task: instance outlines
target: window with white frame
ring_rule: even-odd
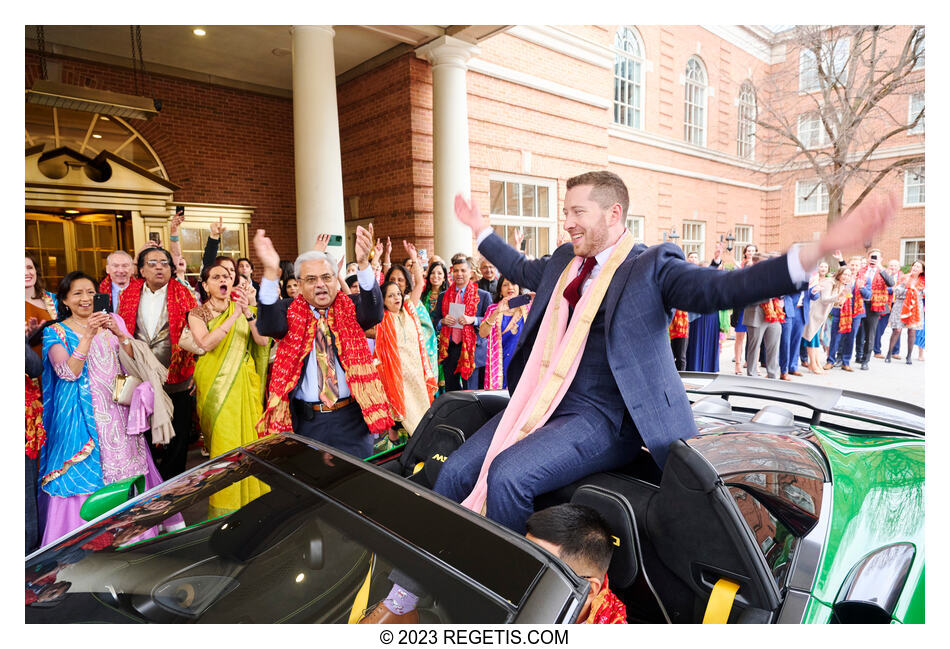
[[[700,146],[705,146],[706,108],[706,95],[707,81],[706,74],[701,63],[697,57],[691,57],[687,64],[685,74],[685,95],[684,108],[685,112],[684,125],[684,137],[687,142]]]
[[[925,254],[925,238],[908,238],[906,239],[901,239],[900,247],[901,253],[901,262],[902,266],[908,266],[919,260],[924,260]]]
[[[701,262],[705,259],[705,222],[701,221],[683,221],[682,247],[685,255],[695,251],[699,256]]]
[[[829,139],[825,128],[822,122],[820,114],[816,111],[813,111],[799,115],[798,122],[798,137],[803,146],[807,149],[821,148],[828,145]]]
[[[739,258],[741,253],[740,251],[746,246],[753,243],[753,227],[750,225],[736,225],[734,233],[735,239],[734,243],[736,252],[736,257]]]
[[[512,246],[515,242],[515,234],[519,229],[524,235],[525,253],[537,258],[553,252],[557,223],[556,212],[557,194],[556,181],[503,174],[490,174],[490,223],[497,233]],[[444,250],[443,255],[452,253]]]
[[[832,43],[822,43],[820,47],[821,66],[831,84],[843,85],[847,76],[847,66],[850,53],[850,39],[846,37],[838,39]],[[818,62],[814,50],[803,48],[800,52],[799,92],[810,92],[820,89],[820,84],[818,70]]]
[[[613,119],[615,123],[636,128],[643,128],[643,72],[644,64],[642,43],[633,28],[624,26],[618,29],[615,39],[614,88],[614,110]]]
[[[817,180],[813,181],[796,181],[796,202],[795,215],[827,213],[829,206],[829,198],[827,190],[824,184]]]
[[[908,168],[904,172],[904,206],[924,205],[925,201],[925,183],[924,166]]]
[[[924,132],[924,116],[920,114],[924,111],[924,92],[911,94],[909,100],[908,124],[912,124],[919,114],[920,118],[916,126],[908,130],[908,134],[918,134]]]
[[[747,80],[741,86],[738,101],[737,154],[740,158],[749,159],[754,159],[756,107],[754,90],[751,82]]]
[[[635,242],[640,243],[645,243],[644,232],[644,227],[645,217],[641,216],[628,216],[626,220],[626,226],[633,236]]]

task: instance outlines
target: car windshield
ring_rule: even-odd
[[[338,502],[283,475],[252,455],[236,451],[199,467],[126,504],[120,511],[87,527],[29,559],[26,566],[27,622],[128,622],[135,621],[235,623],[313,622],[344,623],[353,620],[390,592],[389,574],[395,567],[422,586],[419,614],[423,623],[506,622],[512,615],[514,606],[405,543]],[[234,512],[221,507],[235,492],[250,501]]]

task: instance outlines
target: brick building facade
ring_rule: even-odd
[[[778,171],[769,150],[759,144],[743,152],[739,118],[743,81],[784,74],[794,81],[799,64],[798,51],[740,28],[685,26],[596,26],[536,27],[516,26],[483,41],[467,66],[467,102],[472,196],[498,227],[529,227],[529,252],[542,255],[555,247],[560,230],[560,206],[567,178],[591,169],[608,169],[622,176],[632,193],[628,223],[637,238],[653,245],[676,230],[679,243],[709,258],[716,241],[729,234],[767,250],[782,250],[793,242],[810,240],[826,228],[824,213],[797,215],[796,182],[811,178],[806,170]],[[177,202],[247,206],[251,214],[246,237],[263,226],[284,258],[296,254],[293,103],[291,99],[151,72],[148,91],[165,102],[160,114],[150,121],[133,122],[164,165]],[[410,51],[337,84],[343,191],[347,229],[372,220],[378,235],[410,240],[431,251],[433,239],[433,90],[431,65]],[[61,64],[61,82],[133,94],[133,72],[126,67],[53,55]],[[887,257],[903,258],[905,241],[925,237],[922,174],[915,204],[904,207],[877,243]],[[639,98],[619,120],[615,103],[619,60],[630,78],[637,77]],[[885,157],[923,154],[923,133],[903,135],[886,146]],[[880,190],[905,193],[903,177],[895,173],[880,184]],[[26,88],[38,77],[38,56],[27,50]],[[908,95],[893,97],[893,113],[907,112]],[[618,32],[627,36],[625,53],[617,49]],[[790,115],[802,109],[790,102]],[[455,251],[437,250],[445,258]]]

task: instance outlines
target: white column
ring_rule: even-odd
[[[345,234],[341,159],[334,57],[334,30],[329,26],[293,26],[292,31],[294,147],[295,159],[295,181],[298,249],[302,252],[312,248],[318,233]],[[330,252],[338,255],[342,250],[330,248]]]
[[[448,36],[443,36],[415,50],[417,57],[430,61],[433,78],[433,178],[434,218],[434,251],[448,261],[449,257],[458,252],[472,253],[472,238],[470,229],[458,221],[454,214],[454,199],[457,192],[469,197],[471,191],[466,79],[467,63],[470,57],[479,53],[478,48],[470,43]]]

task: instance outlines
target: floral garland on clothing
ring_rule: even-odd
[[[613,593],[609,590],[607,578],[605,575],[603,587],[591,603],[591,611],[585,623],[588,624],[627,624],[626,619],[626,608],[622,601]]]
[[[689,330],[688,313],[677,309],[674,314],[669,327],[669,331],[670,339],[686,338],[689,334]]]
[[[771,299],[761,304],[764,314],[765,321],[769,323],[777,322],[781,323],[785,323],[785,316],[783,300],[779,298],[771,298]]]
[[[372,434],[382,433],[393,426],[385,391],[374,366],[365,335],[357,320],[354,302],[340,291],[327,311],[326,320],[334,339],[340,362],[344,368],[348,387],[361,408],[364,420]],[[297,384],[306,361],[313,348],[317,324],[317,319],[302,295],[298,294],[287,309],[288,331],[278,346],[275,360],[272,367],[265,410],[256,427],[260,438],[272,433],[293,431],[289,405],[290,393]]]
[[[852,297],[848,297],[843,302],[840,313],[838,331],[840,333],[848,333],[852,331],[853,316],[852,303],[853,301]]]
[[[42,418],[42,393],[37,381],[25,374],[25,456],[35,459],[46,441],[46,433]]]
[[[166,298],[170,340],[172,344],[171,358],[168,369],[167,383],[172,384],[179,383],[191,377],[194,372],[194,355],[179,347],[178,343],[183,329],[186,323],[187,313],[197,305],[194,295],[179,282],[170,280],[167,285]],[[123,293],[116,313],[122,318],[131,336],[135,335],[139,304],[143,287],[146,283],[141,279],[132,279]]]
[[[925,282],[924,277],[918,276],[914,287],[908,285],[900,316],[900,320],[908,327],[912,325],[916,327],[923,321],[923,315],[919,295],[925,289]]]
[[[870,308],[872,312],[882,312],[886,310],[888,302],[887,286],[880,272],[875,272],[871,284],[872,295]],[[861,286],[865,286],[868,267],[866,264],[859,272],[860,276],[862,277]]]
[[[474,370],[474,356],[477,334],[474,327],[466,325],[462,329],[461,352],[454,373],[460,375],[462,379],[469,379]],[[465,317],[475,318],[479,301],[478,288],[476,282],[470,282],[465,288],[463,299]],[[453,328],[448,326],[442,326],[439,337],[439,361],[440,363],[448,356],[448,348]],[[455,302],[459,291],[453,282],[442,296],[442,318],[446,317],[449,312],[449,305]]]

